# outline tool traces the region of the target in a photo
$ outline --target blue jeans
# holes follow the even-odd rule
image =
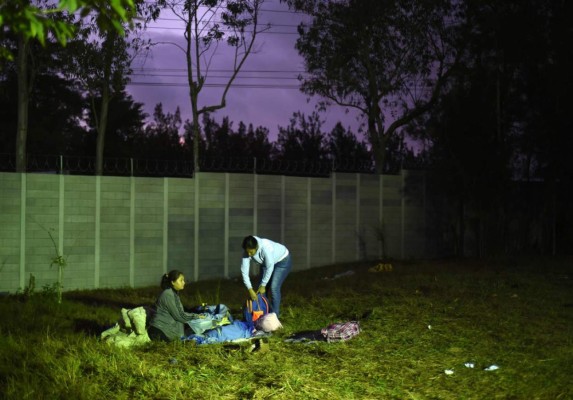
[[[271,296],[271,312],[275,312],[278,318],[280,314],[281,292],[281,287],[288,274],[289,274],[292,268],[291,255],[290,257],[290,253],[286,258],[279,262],[274,265],[274,269],[268,284],[266,285],[270,288]],[[261,279],[264,275],[266,267],[265,269],[264,265],[261,269]]]

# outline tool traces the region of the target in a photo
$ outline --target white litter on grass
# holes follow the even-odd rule
[[[451,375],[454,374],[454,371],[450,369],[446,369],[445,371],[444,369],[444,373],[447,375]]]
[[[465,363],[464,366],[468,368],[474,368],[475,364],[473,363],[467,362],[469,363]]]
[[[331,278],[327,277],[324,277],[321,279],[326,280],[331,280],[338,279],[344,277],[350,276],[355,274],[355,271],[353,270],[349,270],[347,271],[342,273],[336,274],[332,277]]]
[[[334,275],[333,279],[337,279],[343,277],[350,276],[355,274],[355,271],[351,270],[348,270],[348,271]]]
[[[428,329],[431,330],[432,328],[432,326],[430,325],[428,325]]]
[[[500,368],[496,365],[492,365],[484,369],[486,371],[493,371],[498,369]]]

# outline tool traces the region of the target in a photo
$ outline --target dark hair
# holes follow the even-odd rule
[[[258,246],[258,242],[254,236],[246,236],[243,240],[242,247],[244,250],[251,249],[256,249]]]
[[[177,280],[183,274],[181,271],[177,270],[171,270],[171,271],[167,273],[162,275],[161,281],[160,285],[163,290],[170,288],[172,288],[172,282]]]

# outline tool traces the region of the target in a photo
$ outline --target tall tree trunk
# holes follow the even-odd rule
[[[194,173],[199,172],[200,168],[199,164],[200,150],[199,143],[200,145],[200,128],[199,124],[198,101],[198,93],[193,91],[192,91],[191,95],[192,117],[193,148],[193,157]]]
[[[103,161],[105,142],[105,136],[107,124],[110,98],[109,88],[108,85],[104,85],[102,92],[102,95],[100,111],[98,123],[97,135],[96,152],[96,175],[103,175]]]
[[[96,163],[96,175],[103,175],[103,162],[105,143],[105,136],[107,127],[109,106],[111,98],[110,88],[112,84],[112,73],[113,53],[117,34],[114,32],[110,32],[109,35],[104,44],[105,51],[104,56],[106,59],[104,65],[104,72],[102,86],[101,99],[98,122],[97,123]]]
[[[459,201],[458,216],[459,222],[458,252],[457,256],[464,257],[465,255],[465,202],[463,198],[460,198]]]
[[[17,70],[18,68],[18,103],[17,107],[18,111],[17,122],[16,155],[16,172],[26,172],[26,147],[28,128],[29,94],[29,82],[27,62],[27,55],[29,47],[29,41],[25,38],[21,36],[18,41]]]
[[[383,139],[378,131],[376,124],[372,117],[368,116],[368,126],[369,140],[372,147],[372,153],[374,158],[376,174],[381,174],[383,173],[385,150],[385,144]]]

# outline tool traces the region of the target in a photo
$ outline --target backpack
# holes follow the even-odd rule
[[[332,324],[325,328],[321,329],[321,333],[328,342],[334,342],[345,341],[350,339],[356,336],[360,333],[360,327],[358,321],[351,321],[343,323],[336,323]]]
[[[244,319],[246,323],[253,327],[254,327],[254,322],[262,316],[269,313],[269,306],[267,298],[264,294],[259,293],[257,296],[257,300],[254,301],[248,298],[243,309]]]

